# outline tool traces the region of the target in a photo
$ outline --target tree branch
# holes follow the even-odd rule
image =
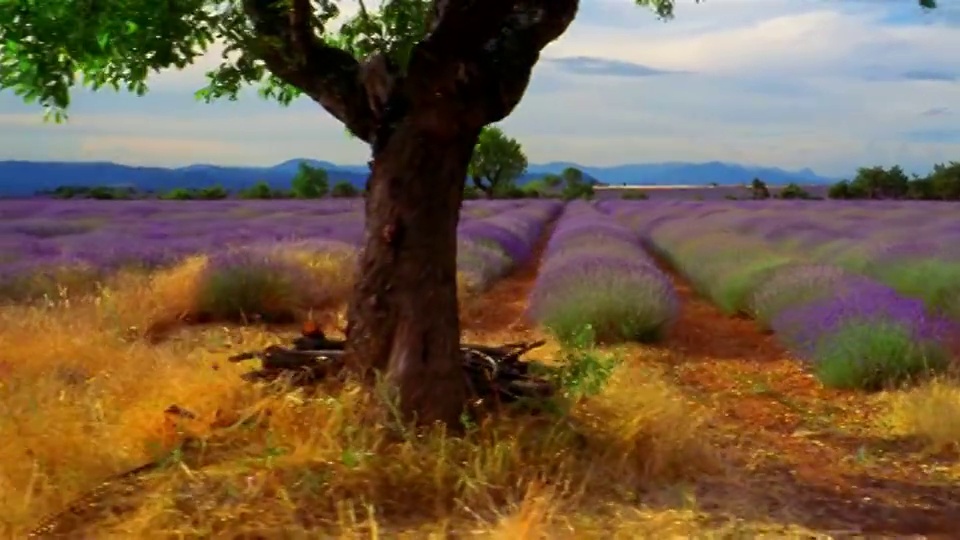
[[[525,92],[533,68],[539,59],[540,51],[564,32],[575,17],[579,0],[434,0],[430,33],[413,51],[408,79],[424,86],[407,91],[411,101],[455,97],[464,104],[460,111],[463,123],[477,128],[504,118],[516,107]]]
[[[252,52],[263,61],[271,72],[286,83],[298,88],[344,124],[351,133],[364,141],[372,142],[378,119],[369,99],[361,65],[350,53],[322,42],[314,33],[313,16],[310,0],[292,0],[288,3],[276,0],[243,0],[243,8],[255,31]]]

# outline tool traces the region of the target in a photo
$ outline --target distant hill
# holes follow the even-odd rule
[[[839,180],[822,176],[807,168],[797,171],[788,171],[779,168],[750,166],[719,162],[698,163],[676,162],[631,164],[603,167],[586,166],[565,162],[553,162],[545,164],[530,165],[528,173],[542,174],[560,171],[570,166],[579,168],[588,174],[609,185],[634,185],[638,184],[661,185],[709,185],[713,183],[720,185],[736,185],[748,183],[755,177],[759,177],[768,184],[775,185],[794,183],[801,184],[831,184]]]
[[[233,192],[249,187],[262,180],[276,188],[287,188],[301,161],[327,170],[332,182],[347,181],[360,188],[364,187],[368,169],[366,165],[343,165],[308,159],[294,159],[269,167],[241,167],[200,164],[177,168],[147,167],[123,165],[110,162],[54,162],[0,161],[0,196],[9,197],[30,196],[38,191],[51,190],[59,186],[130,186],[142,191],[162,192],[175,188],[200,188],[218,184]],[[758,176],[770,185],[794,182],[800,184],[830,184],[834,179],[822,177],[808,169],[792,172],[776,168],[756,167],[716,162],[696,164],[690,163],[629,164],[609,167],[584,166],[572,163],[554,162],[545,164],[532,164],[521,182],[529,181],[550,173],[559,173],[567,167],[577,167],[600,182],[611,185],[632,184],[675,185],[743,184]]]

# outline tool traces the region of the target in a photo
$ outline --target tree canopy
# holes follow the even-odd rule
[[[527,159],[519,142],[505,135],[499,127],[489,126],[482,130],[472,156],[469,172],[471,178],[476,188],[485,193],[489,197],[508,191],[525,172],[528,164]]]
[[[900,166],[885,167],[881,166],[860,167],[852,180],[844,180],[833,185],[829,191],[830,198],[839,199],[905,199],[928,200],[960,200],[960,162],[952,162],[945,164],[935,164],[929,174],[922,176],[916,175],[908,176]]]
[[[321,168],[315,168],[304,162],[301,162],[298,167],[298,171],[291,181],[291,191],[293,196],[297,198],[308,199],[325,197],[329,190],[329,181],[327,171]]]
[[[370,142],[390,84],[417,67],[409,65],[416,49],[437,56],[489,53],[489,58],[535,54],[564,31],[577,11],[577,0],[491,0],[483,2],[446,0],[382,0],[378,10],[368,9],[363,0],[359,0],[360,10],[336,28],[331,28],[342,11],[337,0],[169,0],[161,3],[144,0],[119,0],[96,2],[84,0],[7,0],[0,3],[0,89],[11,89],[29,103],[39,103],[57,122],[65,117],[74,87],[126,89],[139,95],[148,92],[148,78],[166,69],[183,69],[217,44],[222,45],[224,62],[207,74],[208,84],[196,93],[201,100],[234,99],[247,84],[259,87],[260,96],[288,104],[304,93],[342,121],[353,135]],[[636,5],[649,7],[662,19],[672,18],[675,0],[632,0]],[[507,116],[519,98],[503,100],[491,122]],[[484,90],[506,90],[504,76]],[[917,0],[921,8],[934,9],[936,0]]]

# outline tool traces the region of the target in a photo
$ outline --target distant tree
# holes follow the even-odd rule
[[[588,180],[580,169],[568,167],[560,175],[563,181],[563,187],[561,195],[564,200],[571,200],[580,198],[587,199],[593,198],[594,194],[594,181]]]
[[[545,194],[542,185],[532,184],[534,185],[528,184],[521,187],[517,188],[519,196],[519,198],[542,198]]]
[[[811,198],[810,194],[796,183],[790,183],[782,189],[777,196],[782,199],[809,199]]]
[[[86,196],[92,199],[101,200],[130,200],[136,198],[137,192],[135,188],[127,186],[126,187],[96,186],[88,189]]]
[[[321,198],[327,195],[329,188],[329,183],[327,171],[321,168],[315,168],[304,162],[300,162],[297,174],[294,177],[291,182],[291,189],[292,195],[296,198],[308,199]]]
[[[510,192],[515,183],[525,172],[528,164],[527,159],[520,144],[516,140],[506,136],[501,129],[495,126],[486,126],[481,132],[474,149],[468,171],[474,185],[489,198]]]
[[[175,188],[160,195],[160,199],[167,200],[192,200],[196,199],[196,194],[192,190],[184,188]]]
[[[339,198],[350,198],[359,196],[360,192],[356,186],[346,180],[335,183],[331,191],[331,196]]]
[[[230,195],[222,185],[214,185],[197,190],[196,194],[196,198],[203,200],[220,200],[225,199]]]
[[[831,185],[828,191],[828,197],[831,199],[849,199],[853,198],[851,195],[851,186],[849,180],[843,180]]]
[[[914,200],[936,200],[940,198],[930,175],[921,177],[920,175],[913,174],[908,184],[906,198]]]
[[[765,182],[758,178],[754,178],[751,183],[752,198],[755,200],[769,199],[771,195],[768,187]]]
[[[466,200],[473,200],[481,198],[482,193],[473,183],[467,182],[464,187],[463,198]]]
[[[244,199],[274,199],[276,194],[275,192],[266,181],[260,181],[248,188],[243,190],[239,193],[240,197]]]
[[[899,165],[887,169],[882,166],[858,168],[857,173],[850,183],[852,198],[885,199],[900,199],[905,197],[908,192],[909,177]]]
[[[53,197],[61,199],[70,199],[81,195],[85,195],[89,190],[89,188],[77,186],[58,186],[50,193]]]
[[[947,164],[935,164],[928,178],[933,192],[938,199],[945,200],[960,200],[960,162],[953,161]]]
[[[546,174],[542,179],[545,186],[551,189],[555,189],[561,186],[564,181],[562,177],[558,175],[552,174]]]

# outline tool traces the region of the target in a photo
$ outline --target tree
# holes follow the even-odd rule
[[[563,178],[557,175],[553,174],[547,174],[541,179],[546,187],[552,189],[558,188],[563,182]]]
[[[315,168],[304,162],[300,162],[297,173],[291,181],[291,192],[294,197],[304,199],[321,198],[325,196],[329,190],[329,182],[326,170],[319,168]]]
[[[266,181],[260,181],[248,188],[241,190],[239,194],[242,199],[268,199],[277,198],[275,193]]]
[[[900,166],[894,166],[889,169],[879,166],[859,168],[855,177],[850,183],[852,192],[865,194],[866,198],[873,199],[899,199],[905,197],[908,191],[909,177]]]
[[[931,185],[931,189],[936,198],[943,200],[960,200],[960,162],[951,162],[948,164],[935,164],[928,178]]]
[[[918,175],[914,174],[910,180],[908,185],[906,197],[915,200],[936,200],[939,198],[933,182],[930,176],[922,177]]]
[[[40,103],[54,120],[63,120],[73,86],[79,82],[95,89],[107,86],[144,94],[150,73],[189,65],[214,43],[225,44],[224,63],[209,73],[209,85],[197,94],[206,101],[221,98],[235,99],[247,84],[259,84],[261,96],[287,104],[304,94],[341,121],[352,135],[370,144],[373,157],[365,201],[367,234],[348,316],[347,363],[363,371],[383,370],[398,389],[401,410],[425,423],[438,420],[457,426],[467,394],[459,358],[459,330],[456,285],[456,230],[468,166],[482,127],[507,117],[523,97],[541,50],[565,31],[576,15],[579,0],[385,0],[378,13],[363,7],[335,33],[325,27],[340,13],[335,0],[184,0],[152,1],[8,0],[0,4],[0,88],[10,88],[27,101]],[[674,0],[634,0],[637,4],[651,6],[662,19],[672,16]],[[931,6],[934,0],[919,0],[922,5]]]
[[[331,196],[339,198],[347,198],[359,196],[359,191],[354,185],[347,181],[340,181],[335,183],[331,191]]]
[[[485,194],[487,198],[492,198],[496,195],[506,194],[515,183],[525,172],[528,164],[527,159],[520,144],[514,139],[507,137],[500,128],[493,126],[488,126],[482,129],[473,152],[469,168],[469,175],[473,182],[474,186]]]
[[[790,183],[782,189],[779,194],[779,198],[788,200],[795,199],[810,199],[811,197],[809,193],[796,183]]]
[[[577,168],[569,167],[562,171],[560,176],[563,182],[563,188],[561,193],[561,197],[566,200],[571,200],[579,198],[589,199],[593,197],[595,180],[591,179],[587,180],[583,172]]]
[[[765,182],[758,178],[754,178],[751,183],[752,199],[757,200],[769,199],[771,195],[770,194],[768,187]]]
[[[193,200],[196,198],[194,193],[190,190],[185,188],[174,188],[168,192],[161,194],[160,198],[164,200]]]
[[[204,200],[219,200],[226,199],[229,194],[223,186],[218,184],[208,187],[202,188],[197,191],[197,198]]]
[[[842,180],[830,186],[828,190],[828,198],[833,199],[849,199],[853,198],[852,196],[850,182],[847,180]]]

